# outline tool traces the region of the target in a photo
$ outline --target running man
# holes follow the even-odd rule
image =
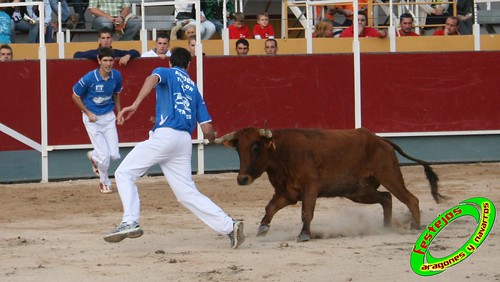
[[[216,138],[205,103],[196,86],[187,73],[192,57],[188,50],[178,47],[173,50],[169,62],[170,68],[161,67],[154,69],[151,75],[147,77],[137,97],[132,105],[124,108],[117,116],[118,124],[122,124],[136,112],[140,104],[156,86],[156,121],[148,140],[139,143],[125,158],[115,172],[115,177],[124,212],[121,224],[103,239],[108,242],[119,242],[126,238],[136,238],[142,236],[143,231],[139,225],[140,207],[140,202],[136,180],[155,164],[159,164],[177,200],[211,228],[218,232],[229,236],[231,248],[236,249],[245,239],[242,222],[234,220],[208,198],[199,192],[192,178],[191,158],[192,152],[192,144],[191,135],[195,128],[197,121],[200,125],[204,136],[211,143]]]
[[[122,77],[121,73],[113,68],[114,62],[114,51],[110,48],[105,47],[99,49],[97,59],[99,64],[99,68],[89,72],[80,79],[73,87],[73,100],[82,113],[83,122],[93,146],[95,150],[87,152],[87,156],[91,163],[94,173],[100,177],[100,190],[103,194],[112,192],[108,171],[111,160],[115,160],[120,158],[115,114],[114,109],[119,113],[121,109],[119,94],[122,90]]]

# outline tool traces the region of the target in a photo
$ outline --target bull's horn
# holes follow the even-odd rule
[[[269,139],[273,138],[272,137],[272,131],[268,129],[260,129],[259,131],[259,135],[263,137],[265,137]]]
[[[231,132],[219,138],[216,138],[213,143],[219,145],[224,143],[225,141],[229,141],[234,139],[235,133],[236,132]]]

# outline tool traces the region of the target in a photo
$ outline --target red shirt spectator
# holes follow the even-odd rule
[[[380,37],[382,38],[386,36],[381,37],[380,31],[376,29],[371,27],[365,27],[359,36],[360,37]],[[352,26],[347,28],[340,34],[339,38],[340,37],[354,37],[354,29]]]
[[[263,28],[261,25],[258,24],[254,26],[253,31],[253,32],[255,39],[274,39],[275,35],[273,27],[270,25],[267,26]]]
[[[229,33],[229,39],[238,39],[243,38],[250,39],[252,38],[250,32],[249,28],[245,25],[238,29],[233,25],[232,25],[228,27]]]
[[[406,34],[404,34],[404,33],[401,29],[397,31],[397,36],[402,36],[400,37],[407,36],[420,36],[420,35],[412,31],[411,31]]]
[[[367,15],[362,12],[358,12],[357,16],[358,20],[357,22],[359,30],[358,29],[359,35],[357,36],[362,37],[373,37],[384,38],[387,36],[387,32],[383,30],[378,30],[374,28],[371,27],[367,27]],[[341,33],[339,37],[354,37],[354,30],[353,26],[347,28]]]

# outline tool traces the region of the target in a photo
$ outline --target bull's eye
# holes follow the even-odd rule
[[[262,149],[261,145],[258,143],[254,143],[251,147],[250,152],[252,156],[252,157],[256,157],[260,156]]]

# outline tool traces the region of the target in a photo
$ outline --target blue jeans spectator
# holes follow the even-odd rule
[[[222,35],[223,23],[220,21],[215,19],[211,19],[210,22],[213,23],[216,29],[216,31],[221,37]],[[227,23],[228,27],[229,26],[233,24],[233,20],[228,20]]]
[[[28,43],[39,43],[39,26],[38,24],[32,25],[27,22],[23,20],[20,21],[15,23],[15,30],[23,31],[24,32],[28,32]],[[50,25],[46,27],[47,31],[45,35],[45,42],[48,43],[52,43],[54,42],[52,34],[53,32],[52,28]],[[15,38],[16,37],[12,37],[13,42],[14,44]]]
[[[50,5],[51,9],[56,16],[58,15],[58,2],[61,2],[61,16],[62,22],[66,22],[71,14],[69,7],[66,1],[67,0],[49,0]]]

